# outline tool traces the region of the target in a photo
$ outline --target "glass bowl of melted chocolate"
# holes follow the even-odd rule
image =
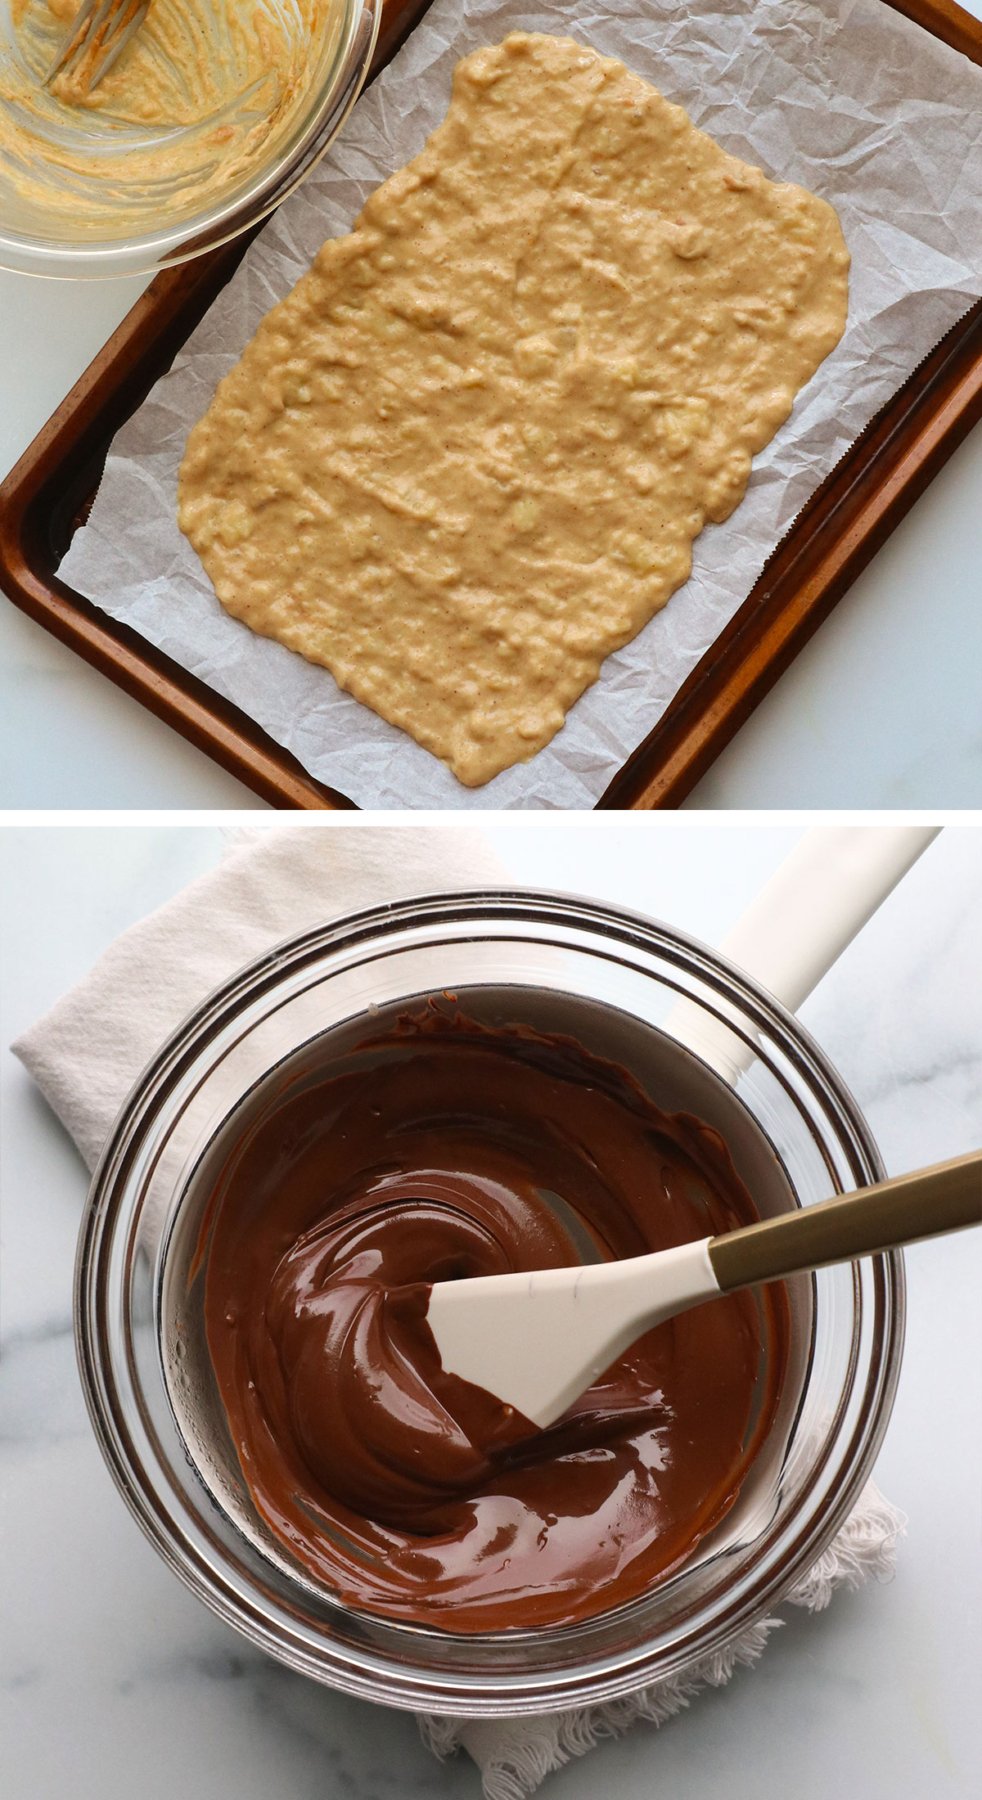
[[[280,947],[211,996],[163,1048],[124,1107],[97,1173],[80,1241],[76,1302],[80,1362],[91,1415],[110,1468],[135,1516],[174,1570],[227,1621],[290,1666],[343,1690],[398,1705],[485,1716],[569,1706],[622,1694],[717,1650],[770,1609],[830,1542],[869,1473],[892,1406],[903,1336],[903,1268],[898,1255],[818,1272],[699,1307],[641,1337],[554,1426],[540,1433],[489,1394],[443,1372],[424,1318],[432,1281],[638,1255],[824,1199],[882,1174],[870,1133],[838,1077],[798,1023],[751,981],[694,941],[646,919],[574,897],[498,891],[415,900],[350,917]]]

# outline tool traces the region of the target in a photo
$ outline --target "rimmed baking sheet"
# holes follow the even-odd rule
[[[69,636],[72,597],[94,592],[127,633],[124,648],[138,659],[119,677],[138,692],[143,679],[134,632],[150,635],[164,656],[149,698],[172,717],[174,664],[193,660],[182,727],[213,750],[280,805],[330,804],[332,790],[365,805],[588,806],[621,787],[621,804],[670,804],[679,794],[646,777],[632,792],[621,771],[645,758],[636,745],[666,731],[681,682],[688,688],[731,629],[762,562],[883,399],[891,402],[915,363],[965,312],[978,277],[967,259],[982,177],[972,166],[967,100],[982,84],[970,63],[876,0],[715,5],[704,12],[658,2],[591,11],[438,0],[399,57],[361,102],[330,159],[264,230],[148,405],[132,417],[114,446],[96,513],[50,586],[56,629]],[[513,24],[571,31],[632,62],[732,150],[827,194],[839,207],[854,256],[852,316],[848,338],[802,395],[791,422],[758,461],[748,499],[725,526],[711,529],[698,541],[695,577],[627,650],[612,658],[551,747],[478,791],[462,789],[433,758],[335,689],[330,677],[224,617],[200,574],[182,590],[191,645],[176,640],[174,561],[156,538],[150,556],[145,520],[121,547],[118,522],[135,511],[115,497],[114,480],[146,482],[169,434],[173,473],[187,425],[206,402],[222,356],[233,359],[261,314],[330,229],[344,229],[367,190],[416,148],[445,107],[451,64],[473,43],[493,40]],[[812,148],[791,75],[801,60],[820,89],[825,117]],[[203,277],[194,265],[159,279],[175,336],[182,324],[175,280],[186,273],[189,297]],[[906,416],[912,444],[925,424],[924,405],[951,402],[951,368]],[[234,702],[289,749],[277,784],[276,750],[240,731]],[[940,137],[936,114],[912,91],[939,93],[962,134],[956,147]],[[972,403],[961,356],[951,434],[967,428]],[[23,463],[10,484],[22,523],[41,491],[24,493]],[[43,576],[34,568],[23,603],[43,617]],[[808,505],[790,537],[829,530]],[[200,653],[209,606],[221,635]],[[125,321],[113,366],[134,354]],[[165,473],[154,498],[154,517],[167,518]],[[104,556],[122,549],[130,574]],[[888,90],[876,99],[871,64]],[[226,698],[209,719],[209,692]],[[233,651],[224,629],[249,641]],[[23,554],[13,584],[24,590]],[[763,691],[759,666],[748,692]],[[853,70],[844,93],[842,61]],[[885,448],[870,445],[868,466]]]

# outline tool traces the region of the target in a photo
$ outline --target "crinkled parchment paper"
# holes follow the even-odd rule
[[[877,0],[540,0],[532,8],[507,0],[437,0],[395,60],[363,96],[327,158],[270,221],[169,372],[117,437],[88,526],[77,533],[60,572],[70,583],[250,714],[315,776],[367,807],[587,807],[593,804],[745,597],[776,541],[857,434],[982,289],[982,79],[978,69]],[[849,324],[843,341],[799,396],[791,418],[756,461],[746,499],[723,526],[707,527],[695,543],[693,576],[631,644],[612,656],[549,747],[477,791],[464,789],[440,762],[336,687],[332,676],[224,614],[176,521],[177,472],[187,432],[267,311],[303,272],[325,237],[346,232],[371,190],[415,154],[446,111],[455,60],[517,28],[573,35],[622,60],[661,89],[730,152],[824,196],[836,206],[852,256]]]

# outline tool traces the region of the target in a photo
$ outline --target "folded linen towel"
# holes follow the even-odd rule
[[[317,924],[376,903],[441,889],[502,885],[505,875],[478,833],[429,827],[322,828],[239,834],[220,865],[121,936],[80,983],[13,1046],[92,1168],[125,1095],[162,1040],[206,993],[273,944]],[[771,1615],[741,1633],[720,1652],[618,1701],[530,1718],[489,1721],[420,1716],[422,1740],[441,1758],[463,1747],[479,1767],[487,1800],[525,1800],[550,1772],[640,1719],[657,1726],[690,1704],[701,1688],[725,1684],[737,1668],[755,1663],[781,1620]],[[854,1588],[891,1572],[904,1521],[870,1481],[850,1518],[819,1562],[785,1598],[812,1611],[825,1607],[837,1587]]]

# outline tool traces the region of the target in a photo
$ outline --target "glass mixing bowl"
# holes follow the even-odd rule
[[[799,1024],[748,977],[673,929],[599,903],[551,894],[503,891],[420,899],[367,911],[313,931],[270,952],[209,997],[162,1048],[123,1108],[96,1174],[80,1238],[76,1290],[76,1329],[83,1385],[99,1442],[125,1500],[164,1559],[221,1617],[289,1666],[345,1691],[399,1706],[474,1716],[527,1713],[612,1698],[717,1650],[770,1608],[827,1547],[870,1472],[892,1405],[903,1342],[903,1264],[898,1254],[820,1271],[788,1283],[793,1345],[781,1403],[759,1442],[734,1507],[676,1570],[638,1599],[573,1626],[469,1635],[389,1621],[345,1605],[306,1574],[256,1517],[232,1450],[205,1348],[201,1314],[202,1256],[207,1257],[207,1203],[217,1162],[270,1096],[325,1062],[387,1009],[445,990],[487,1020],[518,1020],[576,1032],[587,1046],[632,1068],[663,1108],[693,1110],[720,1130],[763,1215],[807,1205],[883,1176],[866,1123],[835,1073]]]
[[[297,184],[337,134],[368,74],[382,0],[261,0],[245,9],[235,0],[218,0],[202,10],[190,0],[157,0],[140,34],[94,94],[97,104],[80,104],[46,90],[42,81],[78,0],[0,0],[0,267],[41,275],[89,277],[144,273],[191,257],[233,238],[268,214]]]

